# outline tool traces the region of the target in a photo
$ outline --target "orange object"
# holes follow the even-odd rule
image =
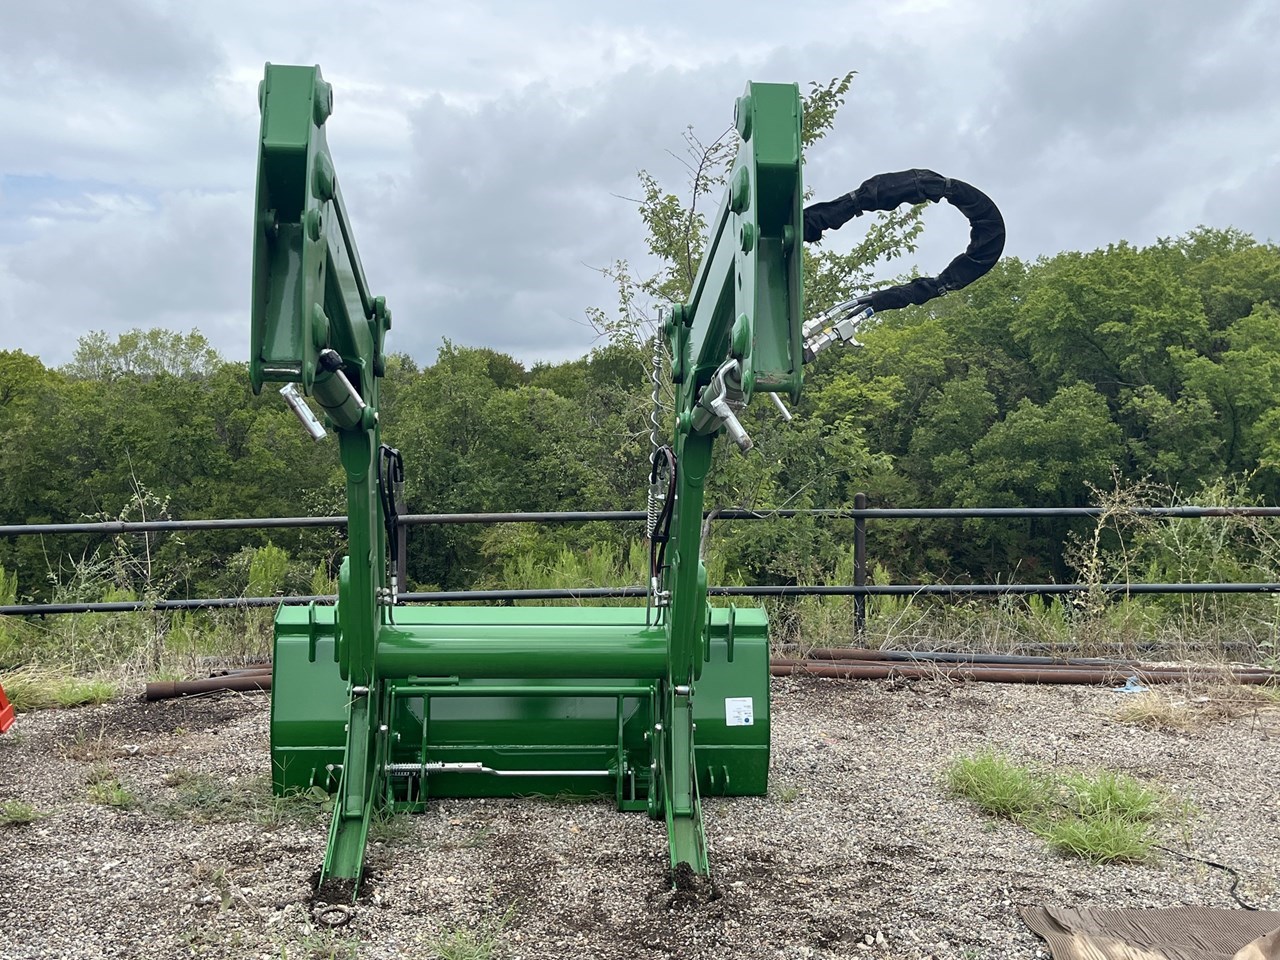
[[[14,709],[7,699],[2,686],[0,686],[0,734],[4,733],[12,726],[15,721],[15,714]]]

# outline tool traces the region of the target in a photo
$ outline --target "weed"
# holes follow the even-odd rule
[[[393,843],[407,839],[413,835],[414,827],[407,815],[394,813],[386,810],[380,810],[373,815],[370,820],[369,835],[375,842]]]
[[[1178,692],[1149,691],[1129,698],[1117,708],[1112,716],[1115,721],[1155,730],[1190,732],[1213,722],[1233,719],[1280,706],[1280,689],[1261,685],[1224,683],[1204,686],[1192,685]]]
[[[119,780],[108,772],[106,776],[93,779],[89,784],[87,790],[87,796],[90,802],[120,809],[130,809],[138,805],[138,797],[121,784]]]
[[[1250,696],[1257,702],[1278,706],[1280,706],[1280,686],[1273,684],[1266,685],[1249,685],[1246,689],[1250,692]]]
[[[223,912],[230,907],[233,899],[233,891],[232,884],[227,874],[228,867],[227,863],[215,863],[207,861],[198,861],[192,867],[192,876],[197,882],[207,884],[220,901],[220,908]]]
[[[181,769],[169,773],[163,782],[176,791],[173,802],[157,808],[157,812],[175,818],[185,817],[196,822],[231,822],[249,819],[255,804],[252,789],[213,775]]]
[[[431,942],[429,948],[439,960],[487,960],[491,957],[499,936],[515,915],[515,910],[513,906],[503,916],[491,919],[472,929],[459,928],[443,933]]]
[[[25,711],[101,704],[112,699],[117,693],[116,685],[106,680],[91,678],[82,678],[58,669],[29,666],[0,675],[0,684],[16,710]]]
[[[279,796],[271,791],[270,782],[262,781],[265,792],[266,803],[256,811],[255,819],[262,826],[272,828],[288,823],[315,824],[331,814],[334,806],[335,798],[321,787],[314,785],[305,791],[294,790]]]
[[[210,928],[202,927],[187,927],[181,936],[186,948],[185,956],[202,957],[222,955],[246,957],[264,955],[256,948],[259,942],[255,936],[252,946],[248,941],[245,932],[240,930],[229,930],[222,926]]]
[[[1032,815],[1046,806],[1049,788],[1044,779],[1029,768],[1016,764],[1007,758],[992,752],[984,752],[953,761],[947,772],[947,782],[953,794],[967,798],[991,815],[1018,820]]]
[[[1184,818],[1190,814],[1188,808],[1180,808],[1155,790],[1127,775],[1105,770],[1092,773],[1041,771],[992,752],[955,760],[947,770],[947,781],[952,793],[972,800],[986,813],[1015,820],[1045,840],[1051,848],[1099,863],[1145,860],[1156,842],[1156,825],[1176,813]],[[984,832],[994,832],[994,821],[986,821],[981,828]]]
[[[280,945],[280,960],[355,960],[358,956],[356,944],[341,937],[333,931],[317,930],[306,934],[289,943]]]
[[[15,800],[0,801],[0,827],[20,826],[30,824],[44,815],[32,805],[23,801]]]
[[[1081,820],[1104,819],[1111,817],[1140,822],[1157,820],[1164,812],[1164,804],[1160,795],[1130,776],[1110,771],[1101,771],[1093,775],[1068,774],[1061,780],[1068,797],[1068,807]]]
[[[228,822],[254,822],[266,828],[273,828],[287,822],[314,824],[323,812],[332,807],[328,794],[318,788],[305,792],[295,792],[281,796],[273,795],[270,781],[264,777],[235,780],[180,768],[170,772],[162,783],[174,790],[174,799],[156,806],[156,812],[167,817],[205,823]]]
[[[1112,717],[1118,722],[1148,729],[1187,732],[1203,726],[1204,715],[1185,699],[1176,699],[1161,692],[1149,691],[1128,697],[1116,710]]]
[[[59,753],[65,759],[83,762],[96,762],[112,756],[115,751],[114,745],[107,740],[104,727],[99,727],[96,735],[90,735],[87,726],[80,726],[71,741],[60,748]]]
[[[800,792],[798,788],[794,786],[788,786],[780,789],[778,793],[778,798],[781,803],[793,803],[799,796]]]
[[[1097,864],[1126,861],[1141,861],[1147,859],[1156,840],[1152,824],[1143,820],[1136,820],[1114,812],[1103,812],[1084,817],[1073,817],[1048,822],[1035,831],[1054,849],[1078,856]]]

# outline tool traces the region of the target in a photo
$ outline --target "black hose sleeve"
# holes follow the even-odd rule
[[[949,291],[961,289],[988,272],[1002,254],[1006,237],[1004,221],[996,205],[982,191],[963,181],[946,178],[930,170],[914,169],[873,176],[852,192],[833,201],[812,204],[803,211],[805,242],[817,242],[826,229],[837,229],[852,218],[870,210],[892,210],[903,203],[935,202],[945,199],[963,213],[970,223],[970,241],[964,253],[956,257],[936,278],[924,277],[868,294],[863,300],[877,312],[926,302]]]

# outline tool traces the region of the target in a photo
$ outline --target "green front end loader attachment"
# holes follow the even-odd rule
[[[655,508],[646,535],[653,546],[647,605],[635,608],[406,606],[398,601],[397,522],[403,479],[400,454],[380,442],[379,397],[391,312],[366,281],[324,129],[333,109],[333,94],[317,67],[269,66],[260,91],[262,118],[254,241],[250,378],[255,391],[274,383],[315,440],[335,431],[347,487],[348,555],[342,565],[336,607],[283,608],[277,616],[271,738],[275,790],[281,793],[321,788],[333,796],[333,819],[321,879],[358,889],[370,819],[379,810],[419,810],[434,797],[497,797],[570,794],[610,796],[621,810],[643,811],[666,822],[672,872],[709,873],[700,797],[765,793],[769,762],[768,637],[763,610],[709,607],[701,552],[704,492],[715,440],[726,431],[743,451],[752,445],[736,415],[759,391],[798,397],[801,386],[801,223],[800,102],[795,84],[750,84],[735,108],[740,147],[689,302],[673,306],[662,330],[677,396],[669,443],[655,449],[649,485]]]
[[[418,607],[397,610],[392,650],[379,657],[388,664],[375,698],[385,704],[376,751],[383,759],[381,803],[391,810],[420,811],[431,797],[493,797],[561,795],[613,797],[619,809],[663,815],[654,775],[663,734],[658,703],[665,644],[662,628],[646,625],[644,608],[470,607]],[[696,731],[695,772],[700,795],[760,795],[766,791],[770,744],[767,629],[763,610],[724,608],[711,611],[709,655],[694,697]],[[277,792],[305,791],[314,786],[335,793],[343,775],[349,691],[335,659],[333,607],[283,608],[277,618],[272,716],[273,781]],[[497,645],[480,656],[471,656],[468,647]],[[431,670],[438,659],[446,672]]]

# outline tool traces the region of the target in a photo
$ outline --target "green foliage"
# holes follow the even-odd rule
[[[490,540],[491,555],[500,562],[499,573],[494,582],[511,589],[550,589],[582,587],[599,587],[641,583],[647,579],[648,561],[647,549],[642,541],[632,541],[626,549],[606,543],[591,544],[583,551],[560,546],[550,553],[529,542],[538,538],[538,529],[531,527],[517,527],[512,531],[511,539],[499,545]],[[561,601],[528,601],[537,605],[579,605],[574,600]],[[636,600],[591,601],[605,605],[636,605]]]
[[[1076,773],[1065,775],[1061,782],[1066,793],[1068,808],[1080,819],[1111,817],[1139,821],[1150,821],[1159,818],[1165,810],[1162,798],[1148,787],[1128,775],[1104,770],[1091,775]]]
[[[947,770],[947,781],[952,793],[973,801],[985,812],[995,816],[1018,820],[1025,819],[1045,808],[1047,785],[1044,778],[1029,768],[1015,763],[1005,756],[989,751],[955,760]]]
[[[1156,790],[1127,775],[1103,769],[1092,773],[1046,770],[1017,762],[1001,754],[989,751],[953,760],[945,772],[951,794],[964,797],[992,816],[1014,820],[1032,830],[1056,850],[1100,864],[1147,859],[1158,840],[1156,826],[1170,811],[1169,804]]]
[[[20,623],[11,617],[0,616],[0,668],[17,662],[19,653],[18,648],[18,639],[20,631]],[[0,563],[0,606],[17,604],[17,573],[8,573]]]
[[[1151,825],[1144,821],[1131,819],[1114,813],[1103,813],[1087,817],[1062,819],[1048,823],[1036,832],[1053,848],[1059,852],[1080,857],[1094,863],[1103,864],[1117,862],[1147,860],[1158,839]]]
[[[207,376],[222,364],[222,359],[197,329],[185,334],[152,327],[146,330],[134,329],[112,341],[105,332],[97,331],[80,337],[72,362],[65,369],[66,374],[80,379],[109,380],[125,377],[148,379],[163,375],[190,378]]]
[[[500,917],[492,917],[473,928],[458,927],[442,933],[430,942],[429,948],[438,960],[488,960],[492,957],[501,933],[515,916],[514,906]]]
[[[414,826],[409,814],[389,812],[384,808],[377,811],[370,819],[369,832],[369,837],[373,842],[382,843],[396,843],[408,839],[414,835]]]
[[[269,543],[253,550],[249,564],[247,591],[249,596],[273,596],[284,592],[285,580],[289,567],[289,556],[287,551]]]
[[[96,804],[128,810],[138,806],[139,798],[119,781],[117,777],[107,768],[99,767],[90,772],[86,794],[89,801]]]
[[[972,447],[973,462],[967,474],[947,478],[955,487],[958,498],[967,505],[1007,506],[1031,504],[1074,505],[1088,501],[1092,487],[1105,484],[1121,451],[1120,431],[1111,420],[1104,399],[1090,385],[1079,383],[1060,389],[1042,406],[1025,397],[1001,422],[995,423]]]
[[[27,802],[16,800],[0,801],[0,828],[27,825],[44,816],[37,808]]]
[[[0,674],[0,685],[4,688],[7,698],[17,711],[65,708],[105,703],[117,695],[116,684],[101,678],[83,678],[57,669],[27,666],[20,669]]]

